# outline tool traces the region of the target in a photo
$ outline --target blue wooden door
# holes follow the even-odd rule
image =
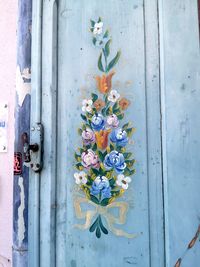
[[[200,102],[199,81],[199,46],[197,6],[196,1],[183,1],[117,0],[98,1],[90,0],[62,0],[58,1],[43,1],[43,8],[40,1],[33,6],[33,62],[33,84],[41,80],[41,119],[45,129],[44,144],[44,167],[39,177],[40,185],[34,180],[35,176],[31,174],[30,191],[30,222],[29,226],[30,238],[30,266],[45,266],[70,267],[99,266],[117,267],[133,265],[140,267],[150,267],[173,266],[179,257],[183,258],[184,251],[194,234],[199,223],[199,190],[200,182],[199,171],[200,125],[198,117],[198,107]],[[182,261],[182,266],[198,266],[200,260],[197,243]],[[120,167],[111,163],[111,152],[123,153],[124,161],[120,158]],[[40,196],[40,220],[33,224],[37,212],[35,202],[38,197],[37,192]],[[112,181],[121,193],[116,198],[112,190]],[[136,172],[133,176],[132,158],[136,160],[134,166]],[[116,129],[124,127],[119,134],[123,140],[116,134]],[[38,98],[33,95],[32,106]],[[137,130],[130,136],[133,126]],[[42,75],[37,74],[40,65]],[[132,157],[128,159],[128,153],[132,153]]]
[[[162,210],[162,177],[161,173],[159,119],[153,121],[152,125],[147,126],[147,117],[151,116],[151,111],[147,112],[147,91],[152,90],[151,85],[147,84],[145,71],[146,67],[145,26],[143,1],[90,1],[61,1],[59,5],[58,60],[58,125],[62,125],[58,131],[58,167],[59,173],[57,183],[57,199],[58,203],[57,216],[57,266],[104,266],[117,267],[133,265],[142,266],[150,266],[151,262],[155,265],[163,266],[164,256],[151,259],[150,244],[155,237],[156,246],[154,253],[158,255],[163,255]],[[74,225],[84,224],[87,217],[77,218],[75,209],[77,209],[75,201],[83,195],[75,186],[74,176],[75,168],[74,152],[81,146],[82,141],[77,131],[83,121],[80,116],[83,100],[90,98],[91,93],[97,94],[100,99],[104,99],[103,88],[98,88],[94,77],[98,75],[103,79],[97,63],[101,49],[99,44],[93,44],[93,38],[99,38],[98,33],[90,32],[90,28],[94,26],[89,20],[98,21],[100,16],[103,23],[102,35],[109,29],[108,40],[112,35],[112,42],[110,46],[110,54],[108,61],[114,58],[118,50],[122,52],[118,62],[113,69],[115,73],[112,78],[112,90],[116,90],[131,103],[124,113],[124,120],[120,121],[121,126],[128,121],[137,129],[133,136],[130,140],[136,144],[129,144],[129,151],[133,152],[137,162],[136,167],[136,173],[133,177],[128,190],[118,201],[127,202],[129,206],[125,223],[121,225],[116,224],[112,226],[129,233],[138,234],[137,238],[130,238],[119,236],[109,229],[105,214],[101,215],[102,220],[109,233],[98,238],[87,229],[81,230]],[[155,158],[155,170],[148,169],[148,160],[147,134],[149,126],[156,137],[151,157]],[[155,100],[154,104],[153,117],[156,111],[159,117],[159,99],[155,94],[158,94],[158,74],[156,68],[157,62],[153,62],[155,85],[153,98],[151,101]],[[153,172],[151,181],[158,191],[153,193],[149,187],[150,178],[148,171]],[[93,205],[82,202],[81,207],[84,211],[93,210]],[[153,210],[158,212],[154,221],[150,223],[150,214]],[[158,226],[157,237],[150,235],[154,232],[149,228]],[[148,199],[156,199],[157,207],[152,203],[152,210]],[[90,226],[96,220],[96,215],[93,216]],[[112,209],[108,209],[107,213],[112,213]],[[152,49],[157,49],[155,42]],[[117,209],[115,216],[119,216]]]

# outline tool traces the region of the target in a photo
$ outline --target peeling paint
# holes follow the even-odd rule
[[[31,93],[31,76],[30,69],[28,68],[23,69],[23,70],[21,73],[19,66],[17,66],[16,75],[16,90],[18,97],[18,103],[21,107],[22,105],[26,95]]]
[[[23,214],[25,207],[25,195],[24,190],[23,177],[19,177],[18,184],[20,188],[20,197],[21,203],[18,209],[18,237],[19,245],[21,245],[23,240],[24,240],[25,234],[25,223]]]

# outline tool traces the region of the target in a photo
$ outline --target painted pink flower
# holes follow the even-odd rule
[[[82,160],[82,165],[86,168],[90,168],[90,167],[94,168],[98,168],[99,166],[99,160],[97,155],[90,149],[89,149],[85,152],[83,152],[81,156]]]
[[[82,134],[83,141],[85,145],[88,145],[95,142],[95,135],[93,131],[89,128],[85,128],[87,129],[83,131]]]
[[[117,128],[119,124],[119,121],[116,115],[115,114],[111,114],[113,115],[108,116],[107,121],[108,126],[113,128]]]

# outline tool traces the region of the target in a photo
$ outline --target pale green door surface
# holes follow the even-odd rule
[[[51,266],[64,267],[120,267],[125,266],[152,267],[174,266],[177,259],[183,255],[188,243],[194,235],[199,222],[200,209],[199,205],[200,171],[199,157],[200,141],[200,125],[198,111],[200,102],[199,79],[199,41],[197,7],[196,1],[116,0],[99,1],[93,0],[62,0],[58,1],[43,1],[42,30],[42,101],[42,121],[45,130],[44,145],[44,168],[40,175],[40,248],[39,264],[43,267]],[[118,226],[125,231],[138,234],[134,239],[116,236],[112,232],[97,239],[94,233],[76,228],[76,224],[84,223],[84,219],[77,219],[74,209],[74,199],[79,193],[76,189],[74,179],[74,153],[82,141],[77,131],[81,123],[81,102],[97,89],[94,76],[100,74],[97,65],[99,50],[94,48],[90,31],[90,19],[96,20],[101,16],[112,37],[111,52],[113,57],[117,50],[121,49],[121,58],[115,68],[116,73],[113,77],[112,88],[120,91],[132,103],[126,113],[126,121],[132,121],[137,129],[133,136],[134,144],[130,146],[136,160],[136,171],[129,189],[122,199],[128,202],[129,207],[125,224]],[[184,259],[182,266],[194,266],[200,265],[199,243],[191,250]],[[38,267],[33,254],[34,248],[30,247],[30,266]],[[38,18],[39,7],[34,6],[33,22]],[[29,228],[33,241],[35,237],[31,231],[32,223]],[[32,56],[38,52],[36,45]],[[32,182],[30,191],[36,187]],[[90,208],[86,204],[85,209]]]

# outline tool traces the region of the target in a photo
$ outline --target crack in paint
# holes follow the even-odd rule
[[[25,207],[25,195],[24,190],[23,177],[19,177],[18,184],[20,188],[20,198],[21,202],[19,207],[18,210],[18,237],[19,245],[21,246],[23,239],[24,241],[25,235],[25,223],[23,214]]]

